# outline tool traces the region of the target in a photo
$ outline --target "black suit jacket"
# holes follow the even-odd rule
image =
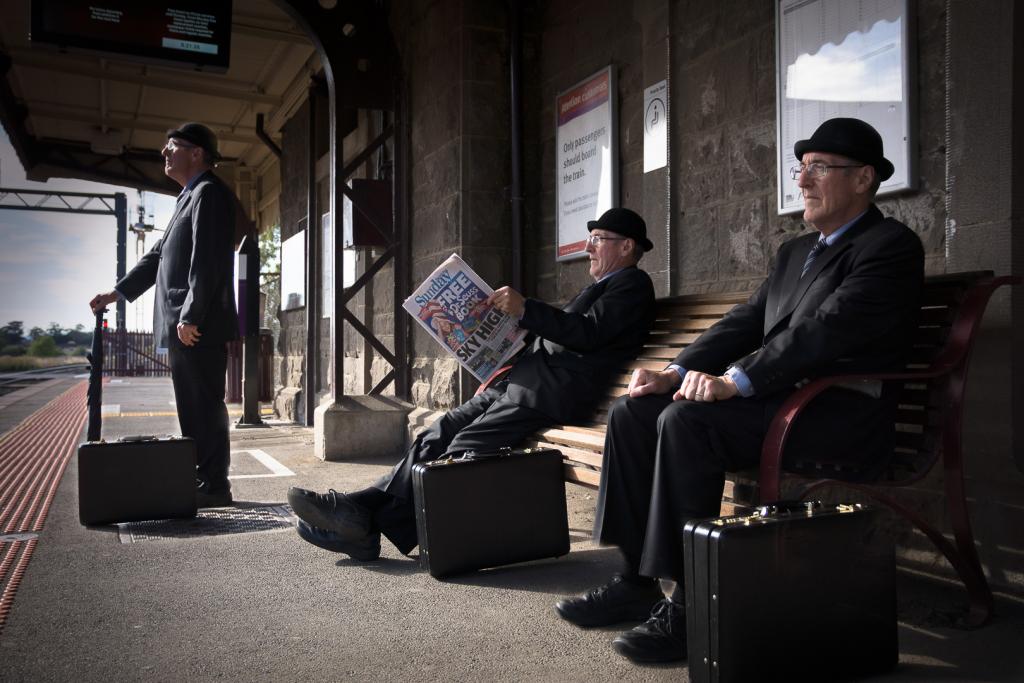
[[[114,286],[131,302],[152,286],[156,285],[153,328],[155,346],[166,347],[177,340],[176,326],[180,322],[197,325],[201,336],[196,346],[213,346],[238,337],[238,322],[234,294],[234,257],[232,244],[235,222],[235,198],[230,189],[212,172],[206,171],[194,187],[178,200],[175,211],[163,236],[126,276]]]
[[[587,287],[562,310],[533,299],[528,299],[520,326],[535,334],[536,338],[528,350],[515,363],[510,373],[507,394],[517,404],[537,410],[560,422],[576,420],[590,412],[602,397],[610,374],[625,367],[625,363],[639,354],[654,317],[654,289],[648,274],[633,266]]]
[[[781,246],[773,271],[746,303],[738,305],[673,361],[684,368],[719,375],[732,363],[745,370],[758,397],[789,389],[802,380],[825,375],[900,370],[917,320],[923,275],[923,248],[916,234],[900,222],[884,217],[873,204],[866,214],[815,260],[805,277],[799,277],[806,257],[819,236],[817,232],[796,238]]]

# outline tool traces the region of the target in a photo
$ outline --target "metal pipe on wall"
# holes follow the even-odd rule
[[[516,0],[510,0],[508,4],[509,10],[508,32],[510,59],[510,128],[511,150],[511,187],[510,185],[512,259],[511,286],[522,293],[523,285],[522,245],[523,227],[522,205],[524,200],[522,185],[522,134],[521,79],[522,41],[521,10],[520,3]]]
[[[255,131],[257,136],[277,159],[281,159],[282,153],[280,148],[265,131],[264,122],[264,113],[257,113]]]
[[[666,169],[665,232],[665,259],[666,277],[665,294],[669,296],[673,295],[672,260],[672,236],[671,232],[672,218],[672,126],[668,124],[666,138]],[[671,49],[672,39],[672,0],[668,0],[667,5],[668,16],[665,40],[666,44],[665,51],[666,56],[665,75],[666,88],[665,99],[665,110],[666,121],[671,122],[672,108],[671,104],[672,90],[672,53]]]
[[[319,372],[319,309],[317,298],[319,292],[317,264],[319,255],[318,242],[319,227],[317,199],[316,146],[316,85],[312,84],[308,90],[307,185],[306,272],[305,369],[303,376],[303,425],[313,427]]]

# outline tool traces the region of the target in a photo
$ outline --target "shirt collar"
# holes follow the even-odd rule
[[[848,222],[826,237],[819,237],[819,239],[824,239],[827,245],[831,246],[854,224],[858,221],[867,213],[867,209],[866,209]]]
[[[183,196],[192,190],[206,172],[207,171],[203,170],[195,174],[185,185],[182,189],[178,196],[179,198]]]
[[[627,266],[611,272],[604,275],[600,278],[596,280],[594,284],[596,284],[608,279],[617,274],[627,269],[632,266]]]

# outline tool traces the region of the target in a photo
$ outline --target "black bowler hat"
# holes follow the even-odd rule
[[[199,123],[191,122],[182,124],[179,128],[167,131],[167,139],[178,138],[184,140],[203,149],[212,156],[213,160],[221,160],[222,158],[218,151],[218,143],[216,134],[209,128]]]
[[[809,139],[796,142],[794,148],[797,161],[801,160],[805,153],[812,151],[838,154],[874,167],[883,182],[892,176],[894,171],[893,164],[883,156],[883,141],[876,129],[862,120],[851,118],[833,118],[822,123]]]
[[[647,238],[645,221],[634,211],[624,208],[613,208],[608,210],[595,221],[587,221],[588,232],[598,228],[614,232],[622,236],[633,239],[642,247],[643,251],[650,251],[653,247],[652,242]]]

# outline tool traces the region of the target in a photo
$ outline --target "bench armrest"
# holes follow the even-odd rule
[[[473,395],[478,396],[493,385],[499,381],[512,369],[512,364],[503,366],[494,371],[478,388]]]
[[[892,380],[909,381],[925,381],[948,374],[956,367],[956,363],[942,362],[941,359],[924,370],[895,373],[880,373],[827,376],[813,380],[797,390],[785,400],[772,418],[762,445],[759,480],[760,484],[760,499],[762,503],[778,500],[780,492],[781,464],[786,442],[794,422],[804,408],[821,393],[827,389],[841,384],[845,385],[865,380],[878,381]]]
[[[760,463],[760,501],[764,503],[778,500],[780,492],[781,463],[786,441],[794,421],[805,406],[824,390],[837,384],[869,380],[926,381],[956,373],[955,387],[950,387],[949,403],[961,406],[963,386],[966,380],[966,367],[972,345],[987,303],[994,290],[1004,285],[1018,284],[1022,279],[1016,276],[985,277],[969,287],[951,324],[948,337],[942,349],[927,368],[895,373],[881,373],[829,376],[815,379],[796,391],[785,400],[772,419],[763,442]]]

